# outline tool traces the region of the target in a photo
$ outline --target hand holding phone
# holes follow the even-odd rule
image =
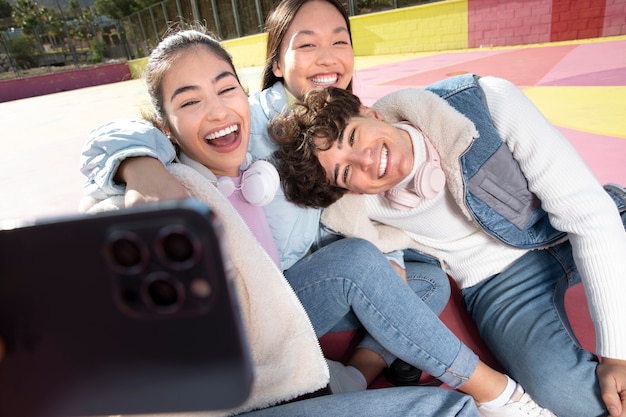
[[[249,394],[252,379],[251,366],[234,291],[229,276],[229,263],[220,243],[221,227],[207,206],[192,200],[153,204],[93,215],[83,215],[43,220],[30,225],[0,230],[0,335],[4,340],[4,358],[0,363],[0,416],[75,416],[196,411],[231,408],[243,403]]]

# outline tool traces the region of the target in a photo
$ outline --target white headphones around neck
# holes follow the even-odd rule
[[[217,181],[217,188],[226,197],[230,196],[236,189],[240,189],[242,197],[250,204],[256,206],[265,206],[273,200],[280,184],[278,172],[272,164],[264,160],[260,160],[250,163],[251,158],[248,153],[246,161],[242,165],[242,171],[240,184],[237,188],[231,177],[220,177]]]
[[[435,148],[425,134],[421,132],[426,148],[427,159],[418,169],[413,180],[413,186],[411,190],[398,187],[389,190],[383,195],[389,200],[391,207],[401,210],[410,210],[418,205],[422,199],[431,199],[437,196],[443,189],[445,185],[445,176],[441,168],[439,156]]]

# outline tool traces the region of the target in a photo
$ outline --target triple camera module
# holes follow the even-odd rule
[[[112,271],[116,277],[118,297],[124,309],[132,314],[141,315],[189,313],[206,306],[206,301],[211,294],[211,285],[206,272],[201,269],[202,242],[185,224],[173,224],[155,228],[121,228],[110,232],[105,243],[105,256]]]

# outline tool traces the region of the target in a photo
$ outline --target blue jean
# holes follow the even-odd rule
[[[242,414],[251,417],[280,417],[285,416],[294,417],[345,416],[374,417],[387,416],[418,417],[479,417],[474,401],[470,397],[448,389],[429,387],[396,387],[330,395],[304,400]]]
[[[601,397],[599,384],[595,374],[598,358],[592,353],[583,349],[573,332],[566,314],[564,299],[566,290],[573,285],[580,285],[580,275],[573,258],[571,245],[568,241],[548,249],[529,252],[500,274],[462,291],[467,308],[477,325],[482,338],[512,378],[520,382],[538,404],[548,408],[559,416],[576,417],[591,417],[608,415]],[[626,214],[621,219],[626,221]]]
[[[410,286],[405,283],[382,253],[372,244],[362,239],[346,238],[327,245],[301,260],[284,273],[307,312],[318,336],[334,331],[364,327],[371,339],[363,343],[384,356],[387,363],[397,357],[439,379],[450,386],[457,388],[465,382],[474,371],[478,361],[477,356],[458,339],[440,320],[437,315],[445,305],[449,294],[449,287],[443,292],[443,296],[432,288],[448,287],[447,278],[441,269],[434,265],[414,262],[407,263]],[[415,289],[422,293],[423,298],[416,294]],[[437,312],[430,308],[425,300],[429,302]]]

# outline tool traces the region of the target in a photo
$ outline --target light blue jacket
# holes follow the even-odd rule
[[[287,201],[281,188],[272,202],[263,208],[264,210],[281,257],[281,266],[286,270],[307,254],[316,243],[321,246],[320,210],[311,208],[300,207]],[[288,111],[287,94],[281,82],[277,82],[272,87],[250,95],[249,100],[251,112],[251,122],[249,151],[254,159],[268,159],[277,147],[269,136],[267,127],[269,120],[279,115],[284,111]]]
[[[154,157],[166,165],[172,163],[176,156],[174,147],[165,135],[146,121],[136,120],[119,120],[104,124],[92,131],[81,155],[81,172],[88,177],[84,187],[85,194],[98,199],[103,199],[110,196],[123,194],[125,190],[124,185],[117,184],[112,180],[121,162],[128,157],[143,156]],[[320,209],[300,207],[287,201],[281,188],[273,201],[264,208],[274,239],[278,249],[283,270],[288,269],[312,250],[338,238],[320,226]],[[268,159],[277,147],[269,136],[267,129],[268,121],[282,112],[288,110],[287,95],[282,83],[278,82],[273,86],[261,92],[253,93],[249,98],[251,113],[251,132],[249,150],[253,160]],[[400,252],[387,255],[396,263],[404,266]]]

